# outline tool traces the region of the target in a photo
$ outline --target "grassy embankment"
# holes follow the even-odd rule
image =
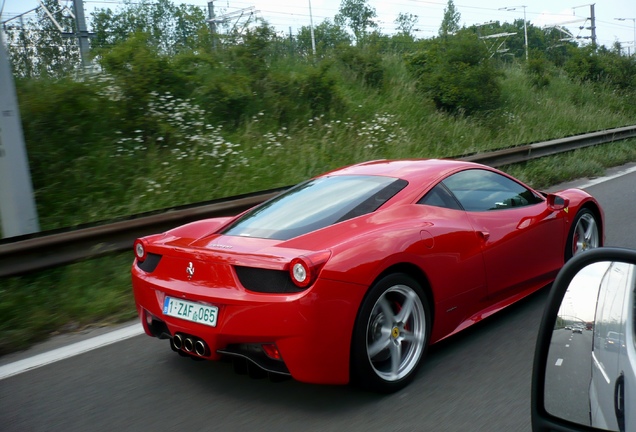
[[[386,64],[385,86],[381,91],[371,90],[353,81],[342,89],[341,96],[347,108],[337,119],[309,118],[288,128],[272,128],[265,111],[231,132],[203,122],[201,110],[189,102],[157,95],[156,100],[167,123],[176,129],[184,117],[193,121],[194,139],[170,149],[143,139],[144,130],[129,136],[118,135],[116,131],[102,130],[100,142],[68,149],[29,142],[29,152],[40,152],[39,163],[32,167],[42,229],[68,227],[153,210],[292,184],[329,169],[370,159],[450,157],[636,123],[636,110],[628,97],[596,86],[575,84],[561,76],[554,76],[549,86],[540,90],[531,87],[521,69],[514,67],[506,68],[503,83],[504,104],[498,112],[482,118],[454,117],[435,111],[433,105],[419,94],[401,61],[391,57]],[[134,318],[135,314],[129,281],[129,268],[133,254],[124,253],[23,276],[0,280],[0,332],[0,355],[21,349],[58,331],[69,331],[93,324],[101,325]],[[605,167],[636,160],[636,144],[632,140],[503,168],[536,188],[543,188],[562,181],[601,174]],[[29,92],[23,92],[21,104],[37,108],[42,101]],[[100,127],[97,118],[94,125],[88,123],[63,126],[76,129]],[[50,93],[46,96],[53,102],[64,95]],[[67,151],[75,153],[69,161]],[[43,159],[51,161],[45,168]]]

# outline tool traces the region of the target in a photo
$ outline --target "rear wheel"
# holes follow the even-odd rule
[[[566,262],[572,257],[580,253],[600,246],[599,224],[593,212],[588,209],[582,209],[577,214],[575,218],[566,244],[565,257]]]
[[[417,282],[405,274],[399,273],[384,277],[371,287],[361,306],[354,329],[352,348],[351,376],[354,383],[366,389],[387,393],[401,389],[413,379],[416,371],[424,356],[430,332],[430,310],[422,290]]]

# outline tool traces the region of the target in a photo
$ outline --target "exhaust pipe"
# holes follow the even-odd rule
[[[189,338],[186,338],[183,344],[183,347],[186,352],[192,352],[194,348],[194,342],[192,338],[188,337]]]
[[[183,352],[190,353],[194,353],[199,356],[203,357],[208,354],[208,348],[206,344],[203,340],[188,335],[177,333],[172,337],[171,345],[174,350],[183,354]]]
[[[177,334],[174,335],[173,340],[173,345],[178,349],[182,349],[183,345],[183,339],[181,335],[177,333]]]
[[[202,340],[197,340],[194,345],[195,353],[200,356],[204,356],[206,354],[207,348],[205,344]]]

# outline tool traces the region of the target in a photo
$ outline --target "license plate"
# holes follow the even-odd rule
[[[214,306],[210,306],[170,297],[166,297],[164,301],[163,310],[163,314],[210,326],[215,327],[217,323],[218,307]]]

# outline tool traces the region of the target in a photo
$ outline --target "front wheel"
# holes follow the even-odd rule
[[[588,209],[582,209],[577,214],[575,218],[566,244],[565,257],[565,261],[580,253],[600,246],[599,224],[593,212]]]
[[[401,389],[413,379],[416,371],[424,356],[430,333],[430,311],[422,290],[417,282],[405,274],[398,273],[384,277],[371,287],[360,308],[354,330],[352,345],[351,377],[354,383],[368,390],[390,393]]]

